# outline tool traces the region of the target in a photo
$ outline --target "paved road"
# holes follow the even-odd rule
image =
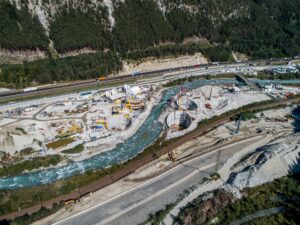
[[[269,60],[267,59],[258,60],[245,62],[227,63],[223,62],[223,63],[196,65],[181,67],[171,68],[167,68],[162,70],[150,71],[140,73],[136,76],[126,75],[122,77],[115,77],[105,81],[101,84],[107,84],[111,83],[112,84],[116,82],[125,80],[130,81],[138,80],[141,78],[143,79],[148,77],[161,76],[166,73],[171,72],[186,70],[186,71],[191,70],[189,71],[196,69],[200,67],[204,69],[207,67],[208,69],[212,68],[233,67],[241,67],[249,65],[255,65],[259,64],[264,65],[268,64]],[[56,85],[51,85],[48,87],[41,87],[36,90],[28,92],[24,92],[24,89],[7,93],[0,94],[2,99],[12,100],[17,97],[28,96],[35,96],[48,93],[53,93],[53,91],[66,90],[71,90],[75,88],[82,87],[86,87],[86,88],[94,86],[98,84],[93,80],[86,80],[88,81],[72,82],[68,82],[64,84]],[[285,63],[289,62],[293,58],[286,58],[282,59],[276,59],[275,62]]]
[[[209,69],[203,68],[197,68],[181,71],[177,71],[176,73],[166,76],[167,77],[162,76],[156,77],[156,76],[145,79],[136,80],[135,84],[140,85],[157,84],[182,78],[186,77],[195,76],[215,75],[227,73],[232,73],[234,69],[242,68],[244,69],[263,70],[267,68],[271,68],[274,67],[269,65],[267,66],[249,66],[241,64],[233,64],[231,65],[225,65],[228,72],[224,72],[225,66],[223,65],[215,66],[207,68]],[[29,102],[32,104],[40,104],[46,101],[55,100],[61,100],[62,96],[67,97],[73,97],[78,95],[74,90],[74,94],[63,94],[53,97],[41,98],[33,100],[26,99],[15,102],[12,102],[0,104],[0,109],[5,108],[9,105],[10,106],[21,107],[27,104],[25,102]],[[42,96],[50,91],[48,90],[40,90],[36,92],[29,92],[17,94],[19,96],[28,96],[26,95],[38,96]],[[112,88],[113,87],[107,87],[103,88],[95,87],[95,90],[103,92]],[[11,98],[13,99],[17,96],[8,96],[4,97],[0,97],[3,101]],[[113,86],[116,88],[122,87],[125,85],[124,84],[120,85]],[[73,87],[69,87],[70,90]],[[59,93],[58,89],[56,92]],[[53,89],[51,92],[53,93]]]
[[[158,210],[163,208],[168,204],[174,202],[177,198],[185,189],[198,183],[204,177],[215,171],[217,162],[218,160],[219,162],[218,168],[233,154],[252,142],[252,140],[247,140],[223,148],[220,152],[218,150],[204,155],[182,164],[167,172],[147,182],[143,185],[136,188],[132,191],[126,193],[107,202],[95,206],[88,210],[87,210],[54,224],[75,225],[88,224],[90,225],[95,224],[102,225],[106,224],[119,225],[132,225],[139,224],[146,220],[148,214],[158,211]]]

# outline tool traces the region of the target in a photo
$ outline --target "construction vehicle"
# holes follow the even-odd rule
[[[99,119],[101,120],[97,120],[96,123],[101,126],[105,127],[107,130],[107,122],[103,119]]]
[[[98,77],[97,80],[98,81],[102,81],[106,80],[106,77],[104,76],[100,76],[102,77]]]
[[[24,92],[28,92],[35,91],[39,88],[35,87],[28,87],[30,88],[26,88],[22,91]]]
[[[79,203],[79,200],[70,199],[70,200],[65,201],[64,204],[66,206],[71,206],[75,204]]]
[[[130,111],[131,113],[132,111],[132,107],[130,99],[128,99],[127,102],[126,106]]]

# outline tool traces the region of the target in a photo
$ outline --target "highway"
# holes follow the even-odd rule
[[[175,72],[181,72],[179,71],[186,72],[191,71],[197,69],[206,69],[227,67],[231,67],[231,66],[235,67],[251,65],[265,65],[270,64],[270,60],[253,60],[255,61],[243,62],[229,63],[225,62],[221,63],[199,64],[188,66],[172,68],[151,71],[141,72],[134,75],[129,74],[127,75],[119,76],[115,77],[111,77],[104,81],[86,80],[87,81],[73,82],[63,83],[55,85],[47,85],[39,87],[35,90],[27,91],[29,92],[24,92],[25,89],[18,90],[4,93],[0,93],[1,99],[14,99],[15,97],[36,96],[40,94],[44,94],[56,92],[63,90],[71,90],[75,88],[87,88],[92,87],[96,85],[102,85],[113,84],[117,82],[126,81],[130,82],[131,81],[136,81],[141,79],[161,76],[166,73]],[[274,62],[287,63],[293,59],[289,58],[282,59],[273,59]]]
[[[167,73],[165,75],[149,77],[144,77],[139,79],[133,78],[136,80],[127,79],[127,83],[131,82],[132,84],[141,85],[153,84],[157,84],[174,80],[187,77],[196,76],[203,76],[210,75],[214,76],[219,74],[234,73],[241,69],[253,69],[254,71],[263,70],[274,66],[250,66],[238,64],[236,65],[227,65],[226,67],[223,65],[216,66],[212,66],[208,68],[196,68],[188,70],[184,70],[175,72]],[[0,97],[1,100],[0,107],[5,107],[8,105],[22,105],[22,102],[29,101],[33,104],[43,101],[46,99],[60,99],[63,94],[65,98],[66,97],[72,97],[77,95],[74,89],[74,86],[68,86],[70,87],[60,88],[64,91],[69,90],[70,94],[64,94],[59,92],[59,90],[42,90],[38,89],[37,91],[23,93],[23,92],[13,95],[6,96]],[[106,87],[97,86],[97,83],[93,82],[93,84],[88,84],[80,85],[80,89],[84,87],[89,88],[93,87],[93,90],[95,90],[103,92],[112,88],[112,86]],[[114,85],[113,88],[123,87],[124,83],[122,84]],[[48,97],[47,93],[51,94],[55,93],[55,96]],[[34,100],[25,98],[32,97]],[[26,99],[14,99],[17,98],[24,98]],[[230,72],[224,72],[228,70]]]
[[[141,77],[133,82],[129,79],[126,79],[130,82],[136,85],[159,84],[170,81],[183,78],[195,76],[205,76],[209,74],[213,76],[220,74],[240,72],[241,69],[251,69],[255,71],[259,71],[273,67],[271,66],[248,66],[248,64],[242,64],[229,64],[225,66],[221,65],[216,66],[214,65],[207,68],[202,67],[186,70],[174,71],[160,76],[146,77]],[[2,97],[0,95],[0,109],[7,107],[7,105],[18,107],[22,107],[26,102],[30,101],[31,104],[39,104],[48,100],[57,100],[61,99],[62,95],[65,97],[74,97],[78,95],[73,89],[76,87],[70,86],[63,88],[63,91],[70,90],[70,94],[59,94],[59,90],[39,90],[31,92],[21,93],[15,95],[11,95]],[[94,89],[92,90],[97,91],[104,92],[111,89],[112,87],[103,87],[95,86],[96,83],[93,80]],[[35,98],[30,100],[31,99],[16,100],[16,102],[14,98],[19,97],[30,97],[28,96]],[[43,95],[49,92],[52,93],[56,93],[55,96],[48,97]],[[112,86],[115,88],[123,87],[124,83],[122,84]]]
[[[251,139],[238,142],[213,151],[200,156],[183,163],[172,169],[152,179],[147,181],[139,186],[125,192],[105,202],[100,203],[89,209],[80,212],[62,220],[53,223],[53,225],[60,225],[58,224],[69,225],[93,224],[102,225],[106,224],[117,225],[132,225],[139,224],[146,220],[148,215],[162,209],[168,204],[174,202],[184,190],[200,182],[203,178],[208,176],[218,168],[220,168],[234,153],[247,146],[253,143],[252,137]]]

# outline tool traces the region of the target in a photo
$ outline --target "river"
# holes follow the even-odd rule
[[[163,125],[157,121],[161,113],[165,107],[168,99],[177,94],[179,90],[179,87],[172,87],[164,91],[161,101],[158,105],[154,106],[149,116],[135,134],[124,142],[119,144],[113,149],[109,151],[103,152],[88,159],[77,162],[73,162],[63,166],[55,168],[51,168],[27,173],[12,177],[5,177],[0,179],[0,190],[7,189],[15,189],[35,186],[53,182],[57,180],[70,177],[84,172],[103,168],[129,160],[141,152],[158,138],[163,129]],[[190,90],[210,83],[219,84],[229,84],[235,81],[231,79],[224,80],[197,80],[186,83],[182,86]],[[300,83],[299,79],[297,83]]]

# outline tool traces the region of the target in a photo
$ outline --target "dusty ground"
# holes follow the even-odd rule
[[[8,152],[12,155],[25,148],[30,147],[37,151],[42,147],[34,143],[38,140],[44,143],[49,143],[56,139],[58,132],[62,130],[65,131],[73,127],[79,127],[83,130],[74,135],[75,141],[67,145],[55,149],[59,154],[62,150],[71,148],[82,142],[82,140],[89,137],[90,132],[94,132],[90,128],[94,119],[100,117],[108,118],[112,117],[111,113],[111,109],[114,104],[112,103],[99,102],[91,104],[89,99],[81,99],[78,94],[71,97],[61,96],[60,99],[54,98],[50,98],[44,101],[31,101],[5,107],[4,105],[0,110],[0,148],[2,145],[2,151]],[[138,112],[132,111],[132,114],[125,106],[121,113],[123,119],[125,114],[133,118],[131,124],[127,129],[118,131],[111,131],[108,129],[103,129],[97,133],[98,136],[103,135],[97,140],[86,143],[86,150],[81,153],[67,156],[74,161],[79,161],[90,157],[101,152],[110,150],[120,143],[127,139],[135,133],[147,118],[151,112],[152,107],[158,103],[161,97],[161,91],[157,91],[151,97],[149,101],[145,100],[147,106],[143,112]],[[66,110],[71,111],[84,104],[89,104],[88,111],[75,113],[69,115],[65,113]],[[95,92],[94,97],[97,98],[98,96]],[[48,149],[45,153],[49,154]],[[6,136],[9,131],[9,137]],[[57,101],[61,101],[59,105]],[[9,139],[13,139],[8,143]]]
[[[147,71],[164,69],[169,68],[184,66],[189,66],[197,64],[207,64],[208,60],[200,53],[196,53],[195,55],[191,56],[183,56],[175,58],[173,57],[166,58],[160,59],[146,59],[141,62],[123,62],[123,69],[118,75],[130,74],[133,72],[143,72]]]

